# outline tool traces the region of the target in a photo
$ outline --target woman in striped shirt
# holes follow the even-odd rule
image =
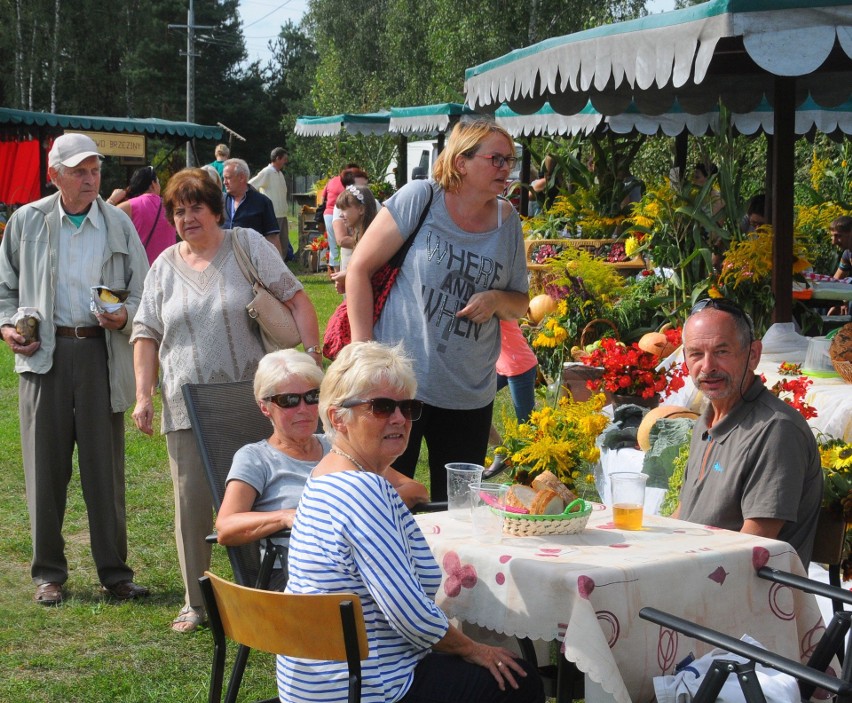
[[[333,448],[317,465],[307,483],[298,508],[290,544],[288,593],[354,592],[361,600],[367,626],[370,653],[363,665],[363,703],[477,702],[544,703],[544,693],[536,670],[505,649],[476,643],[450,624],[433,600],[441,581],[441,572],[414,518],[383,474],[405,449],[412,424],[420,415],[422,403],[414,399],[416,382],[411,363],[400,350],[374,342],[350,343],[330,367],[320,389],[320,414]],[[346,664],[279,657],[277,667],[279,695],[286,703],[346,701],[348,684]]]

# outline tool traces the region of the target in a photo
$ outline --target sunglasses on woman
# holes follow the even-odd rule
[[[385,398],[363,399],[355,398],[341,402],[340,408],[351,408],[362,405],[369,405],[371,414],[380,419],[386,419],[392,415],[398,407],[405,420],[415,421],[421,418],[423,406],[423,402],[415,399],[397,401],[389,398]]]
[[[291,409],[297,407],[303,399],[306,405],[317,405],[319,401],[319,389],[313,389],[302,394],[296,393],[283,393],[270,396],[263,400],[271,402],[284,409]]]

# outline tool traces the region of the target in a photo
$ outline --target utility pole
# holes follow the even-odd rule
[[[168,25],[168,29],[187,29],[187,48],[185,54],[187,58],[186,101],[186,121],[191,123],[195,121],[195,59],[197,55],[195,51],[195,29],[213,29],[212,26],[195,25],[194,16],[194,0],[189,0],[186,25]],[[196,165],[193,153],[193,141],[186,141],[186,167],[192,167]]]

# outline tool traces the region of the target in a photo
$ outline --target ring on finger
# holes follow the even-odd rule
[[[501,668],[503,666],[503,662],[501,661],[497,661],[496,664],[498,668]]]

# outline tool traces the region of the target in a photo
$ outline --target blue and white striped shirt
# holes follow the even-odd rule
[[[362,703],[395,703],[409,690],[415,666],[448,631],[448,620],[433,600],[441,581],[441,571],[413,517],[393,487],[383,478],[369,472],[344,471],[309,479],[300,500],[290,542],[288,593],[354,592],[361,598],[369,641],[369,659],[362,663],[363,682]],[[277,677],[280,698],[287,703],[345,702],[347,697],[347,668],[345,663],[318,662],[278,656]]]

